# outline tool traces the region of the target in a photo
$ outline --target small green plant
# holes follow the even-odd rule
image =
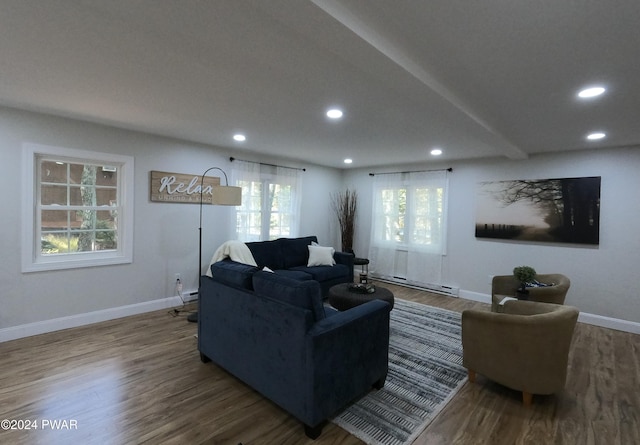
[[[526,287],[526,283],[530,283],[534,282],[536,275],[535,269],[529,266],[518,266],[513,269],[513,274],[516,279],[521,283],[520,290],[524,291]]]
[[[535,279],[536,273],[535,269],[529,266],[519,266],[514,268],[513,273],[518,281],[523,282],[531,282]]]

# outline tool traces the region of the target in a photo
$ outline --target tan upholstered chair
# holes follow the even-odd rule
[[[553,283],[553,286],[527,288],[529,292],[528,300],[540,302],[559,304],[564,304],[565,298],[570,286],[570,282],[569,278],[561,274],[539,274],[535,277],[539,282],[547,284]],[[520,283],[512,274],[505,276],[494,276],[492,280],[492,311],[498,312],[498,303],[506,296],[515,297]]]
[[[569,352],[573,334],[579,312],[575,307],[553,304],[514,300],[505,303],[503,313],[474,310],[467,310],[462,313],[463,366],[468,369],[470,382],[475,382],[476,372],[504,386],[522,392],[524,405],[531,405],[532,394],[551,394],[562,390],[565,385]]]

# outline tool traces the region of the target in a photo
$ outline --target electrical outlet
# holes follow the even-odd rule
[[[180,280],[181,280],[181,274],[179,273],[175,273],[175,281]]]

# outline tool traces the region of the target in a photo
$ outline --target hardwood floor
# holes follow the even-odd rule
[[[362,444],[360,440],[329,423],[317,441],[307,440],[301,424],[270,402],[213,364],[201,364],[196,346],[196,324],[186,322],[184,313],[175,317],[165,310],[0,344],[0,419],[15,420],[14,426],[38,426],[32,430],[0,430],[0,443],[23,444],[128,444],[132,443],[169,444]],[[640,336],[586,325],[578,324],[570,358],[568,382],[564,392],[554,396],[534,396],[533,407],[523,408],[520,394],[502,387],[479,376],[475,384],[467,384],[413,444],[621,444],[640,443]],[[488,305],[385,284],[398,297],[457,311],[469,308],[488,309]]]

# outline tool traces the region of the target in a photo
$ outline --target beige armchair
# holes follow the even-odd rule
[[[539,274],[535,277],[539,282],[547,284],[553,283],[553,286],[527,288],[529,292],[529,300],[539,302],[559,304],[564,304],[565,298],[570,286],[570,282],[569,278],[561,274]],[[506,296],[515,297],[520,283],[512,274],[507,276],[494,276],[492,280],[492,311],[498,312],[498,303]]]
[[[565,384],[570,346],[579,311],[574,307],[554,304],[512,300],[505,303],[503,313],[473,310],[465,310],[462,315],[463,366],[467,368],[470,382],[475,382],[476,372],[500,384],[515,390],[522,391],[524,404],[530,406],[533,394],[550,394],[561,391]]]

